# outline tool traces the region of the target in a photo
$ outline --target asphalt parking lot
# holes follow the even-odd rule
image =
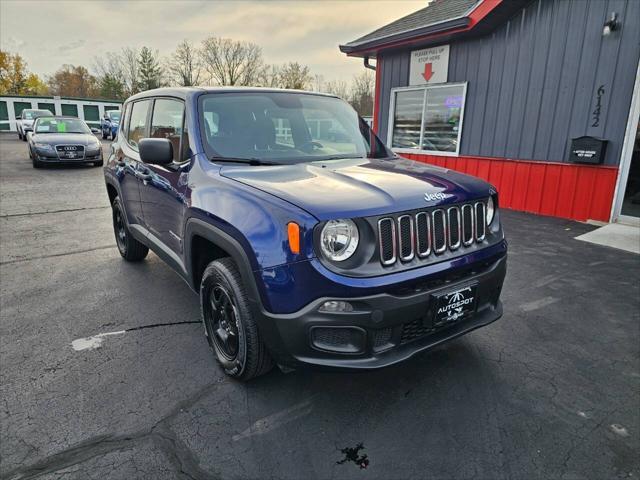
[[[268,478],[309,479],[344,478],[373,479],[436,478],[516,479],[555,478],[639,478],[640,469],[640,256],[572,239],[594,226],[506,211],[502,216],[510,243],[509,270],[503,293],[505,317],[488,327],[394,367],[368,373],[273,372],[246,385],[225,378],[210,353],[199,320],[198,300],[184,282],[153,254],[140,264],[126,264],[119,256],[112,233],[110,212],[100,167],[32,169],[25,144],[14,135],[1,134],[0,147],[0,476],[7,479]],[[123,330],[127,332],[103,337],[100,349],[76,351],[71,345],[74,339]],[[366,470],[351,461],[337,463],[360,444],[357,456],[368,455]]]

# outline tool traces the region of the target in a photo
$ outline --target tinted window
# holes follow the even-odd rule
[[[184,111],[184,105],[182,101],[169,99],[157,99],[155,102],[152,119],[150,136],[153,138],[166,138],[170,140],[173,145],[174,161],[180,161],[180,148],[182,135]]]
[[[128,134],[127,136],[128,142],[136,151],[139,140],[147,136],[148,128],[147,121],[149,108],[151,104],[151,100],[145,100],[143,101],[135,102],[132,107],[129,124]]]

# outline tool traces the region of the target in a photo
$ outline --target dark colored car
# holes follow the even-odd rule
[[[126,261],[144,260],[149,248],[176,270],[199,296],[206,336],[226,374],[246,380],[269,370],[275,362],[284,367],[308,365],[330,368],[367,369],[387,366],[497,320],[502,314],[500,295],[506,271],[507,246],[501,226],[496,189],[480,179],[398,157],[388,149],[349,105],[336,97],[308,92],[233,88],[183,88],[150,90],[126,100],[121,128],[104,170],[118,249]]]
[[[44,116],[54,116],[49,110],[43,109],[23,109],[20,118],[16,121],[17,130],[19,139],[26,141],[27,139],[27,133],[33,131],[33,125],[37,118]]]
[[[112,138],[110,139],[115,140],[118,130],[121,118],[121,110],[110,110],[105,112],[104,116],[101,121],[101,128],[102,138],[105,139]]]
[[[85,122],[77,118],[61,116],[38,117],[34,125],[34,131],[28,137],[29,156],[33,163],[33,168],[39,168],[47,164],[82,164],[90,163],[96,166],[103,166],[102,145]]]

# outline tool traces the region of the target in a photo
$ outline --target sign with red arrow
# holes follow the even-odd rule
[[[441,46],[428,48],[411,52],[410,76],[409,85],[446,83],[448,79],[449,45],[443,45]]]

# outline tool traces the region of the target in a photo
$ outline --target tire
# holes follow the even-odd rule
[[[147,246],[136,240],[131,234],[129,230],[125,219],[124,212],[120,199],[117,196],[112,203],[112,217],[117,247],[122,257],[126,260],[132,262],[142,261],[147,255],[149,250]]]
[[[22,134],[18,131],[18,136],[19,140],[22,140],[23,138]]]
[[[107,136],[104,132],[104,130],[102,130],[102,139],[107,139]]]
[[[43,163],[33,157],[32,158],[32,162],[33,168],[34,168],[38,169],[43,167]]]
[[[200,292],[201,315],[208,341],[218,362],[228,376],[246,381],[269,372],[273,367],[274,363],[261,337],[256,323],[252,316],[247,293],[235,262],[228,257],[211,262],[205,270],[201,281]],[[236,348],[230,348],[234,341],[237,343]],[[225,337],[227,342],[222,341],[221,337]],[[228,301],[225,303],[225,295]]]
[[[104,163],[103,160],[99,160],[101,161],[95,162],[93,164],[94,167],[99,167],[103,166]]]

